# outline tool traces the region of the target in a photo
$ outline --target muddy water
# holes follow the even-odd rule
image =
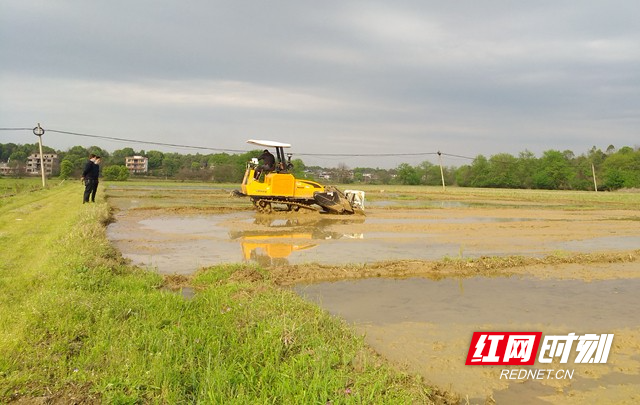
[[[399,280],[379,279],[325,283],[294,287],[295,291],[307,299],[319,304],[330,312],[354,323],[358,330],[365,333],[367,343],[384,356],[414,372],[420,373],[431,383],[469,397],[472,403],[482,403],[490,394],[499,403],[520,403],[526,397],[532,403],[544,403],[544,399],[556,403],[623,403],[634,396],[640,399],[640,318],[637,311],[640,306],[640,279],[599,281],[588,283],[576,280],[545,280],[513,278],[479,278],[435,281],[416,278]],[[615,333],[615,339],[607,364],[587,365],[577,364],[554,364],[553,368],[576,369],[572,380],[508,381],[499,378],[502,366],[464,366],[473,331],[542,331],[543,335],[556,334]],[[533,368],[548,368],[537,364]]]
[[[274,218],[256,218],[253,212],[183,217],[164,216],[149,218],[122,217],[108,227],[107,236],[124,255],[138,265],[157,268],[161,273],[190,274],[202,266],[247,261],[254,261],[266,266],[315,262],[325,264],[367,263],[376,261],[413,258],[424,259],[435,259],[448,255],[458,255],[460,248],[457,244],[440,243],[431,235],[418,232],[348,232],[348,228],[355,223],[364,222],[364,218],[339,219],[318,217],[297,219]]]
[[[633,249],[640,247],[640,235],[622,221],[615,222],[621,229],[613,234],[597,221],[585,231],[585,225],[572,217],[556,222],[554,230],[534,216],[480,216],[476,214],[454,215],[438,210],[434,212],[420,210],[415,212],[382,212],[366,216],[339,217],[315,214],[291,216],[284,215],[260,216],[250,210],[226,214],[192,215],[155,215],[123,211],[107,229],[108,238],[136,265],[152,267],[163,273],[189,274],[204,266],[253,260],[265,266],[314,263],[334,265],[408,259],[435,260],[447,257],[477,257],[485,255],[541,255],[562,249],[570,251],[589,252],[598,250]]]
[[[107,236],[122,253],[124,257],[130,259],[135,265],[154,268],[164,274],[189,274],[202,267],[223,263],[236,263],[242,261],[242,255],[238,248],[237,243],[230,240],[228,227],[223,225],[226,221],[244,218],[244,214],[223,214],[208,216],[168,216],[150,217],[118,216],[116,221],[107,227]]]

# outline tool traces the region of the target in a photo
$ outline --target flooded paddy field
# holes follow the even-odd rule
[[[269,269],[276,283],[290,285],[301,295],[353,323],[376,351],[409,372],[422,374],[427,381],[481,404],[488,396],[500,403],[511,403],[517,398],[532,398],[532,403],[619,403],[628,398],[640,399],[640,319],[635,313],[640,303],[637,292],[640,278],[640,194],[454,189],[445,191],[423,187],[396,187],[392,190],[367,189],[366,216],[323,215],[315,212],[256,214],[248,200],[230,197],[231,187],[174,184],[167,186],[109,185],[106,195],[115,210],[115,220],[107,229],[109,239],[132,263],[168,274],[190,275],[202,267],[226,263],[257,263]],[[608,364],[577,365],[574,379],[549,381],[506,381],[499,378],[501,366],[464,366],[473,331],[517,331],[521,330],[552,334],[583,333],[615,333],[615,338]]]
[[[640,393],[640,319],[638,315],[640,278],[587,282],[580,280],[542,280],[530,277],[474,277],[465,279],[430,280],[423,278],[395,279],[381,278],[302,285],[294,287],[299,294],[354,324],[370,346],[397,364],[420,373],[431,384],[469,396],[471,403],[483,403],[490,395],[499,403],[528,403],[521,398],[526,395],[532,403],[564,403],[566,397],[575,403],[624,403],[625,396]],[[574,379],[549,379],[513,382],[500,377],[503,366],[465,366],[471,334],[475,331],[542,331],[546,334],[589,333],[615,333],[614,345],[607,364],[553,364],[545,368],[576,370]]]
[[[521,255],[538,257],[559,251],[588,253],[640,249],[640,223],[637,210],[572,210],[517,208],[484,205],[478,208],[458,201],[448,205],[439,200],[428,202],[441,208],[408,209],[402,205],[392,208],[368,208],[366,216],[341,216],[320,214],[316,212],[257,214],[245,200],[230,197],[228,190],[210,190],[208,194],[199,189],[168,190],[164,196],[157,188],[135,191],[129,196],[120,190],[109,198],[118,209],[115,222],[108,227],[108,236],[124,255],[138,265],[155,267],[162,273],[192,273],[202,266],[252,261],[265,265],[280,265],[313,263],[329,265],[365,264],[394,260],[439,260],[445,258],[470,258]]]

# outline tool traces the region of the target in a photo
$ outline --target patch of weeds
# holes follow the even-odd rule
[[[267,270],[252,264],[227,264],[200,269],[194,276],[192,280],[193,286],[197,287],[201,287],[231,280],[236,281],[261,281],[266,280],[269,276]]]

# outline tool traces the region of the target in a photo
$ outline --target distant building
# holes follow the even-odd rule
[[[148,158],[141,156],[134,156],[132,157],[125,157],[125,164],[130,173],[148,173]]]
[[[0,175],[10,175],[16,173],[17,171],[15,167],[11,167],[8,163],[0,163]]]
[[[50,175],[59,173],[59,160],[57,154],[43,154],[44,172],[46,175]],[[26,170],[26,174],[37,175],[41,174],[41,163],[40,154],[32,154],[27,159]]]

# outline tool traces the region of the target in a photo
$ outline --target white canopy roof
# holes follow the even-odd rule
[[[265,140],[256,140],[250,139],[252,140],[247,140],[247,143],[253,144],[266,147],[275,147],[290,148],[291,146],[290,144],[273,141]]]

